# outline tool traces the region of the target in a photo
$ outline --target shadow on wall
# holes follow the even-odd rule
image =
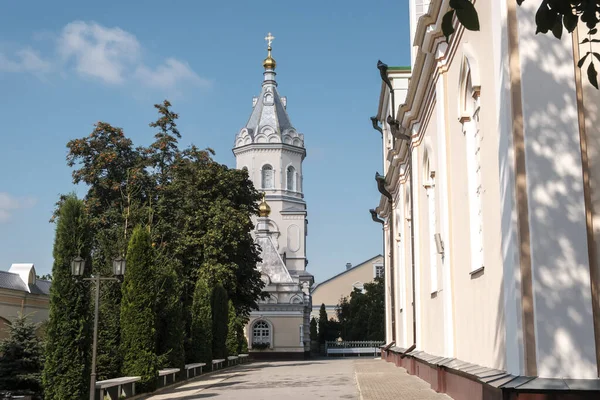
[[[535,34],[535,14],[538,4],[524,2],[521,7],[517,7],[523,100],[526,169],[529,210],[537,360],[538,375],[542,377],[563,377],[594,378],[596,374],[595,349],[591,325],[592,315],[582,178],[573,59],[571,45],[571,36],[563,32],[563,45],[551,35]],[[516,262],[513,277],[505,277],[505,284],[510,284],[506,301],[508,307],[517,306],[512,301],[520,295],[520,275],[518,259],[505,247],[503,251],[504,263]],[[503,240],[515,240],[516,219],[513,215],[509,223],[506,213],[503,219]],[[500,151],[500,171],[514,170],[514,161]],[[503,352],[504,324],[499,324],[496,336],[498,356]],[[587,104],[588,109],[596,124],[597,105]],[[510,99],[502,98],[501,107],[509,107]],[[506,186],[508,177],[501,174],[501,183]],[[519,325],[516,332],[522,339],[522,329]],[[512,135],[511,126],[502,135]],[[517,316],[517,326],[522,322],[520,312]],[[505,301],[501,299],[498,308],[503,309]],[[513,201],[504,197],[503,202]],[[523,356],[518,354],[521,364]]]

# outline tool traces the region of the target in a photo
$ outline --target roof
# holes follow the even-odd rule
[[[257,264],[257,268],[262,274],[266,274],[273,284],[286,283],[291,283],[293,281],[284,263],[275,246],[271,237],[267,236],[260,236],[256,238],[256,242],[261,248],[261,261]]]
[[[379,257],[382,257],[382,253],[368,259],[363,262],[351,267],[351,268],[347,269],[340,273],[322,282],[316,284],[312,287],[311,292],[311,293],[315,291],[319,286],[339,277],[347,273],[348,273],[356,268],[361,266]]]
[[[5,271],[0,271],[0,288],[29,292],[27,285],[26,285],[18,274],[13,273]]]
[[[409,66],[390,66],[392,67],[388,67],[388,71],[411,71],[411,67]]]
[[[263,128],[269,127],[275,130],[275,132],[280,133],[293,128],[281,98],[275,85],[268,85],[263,85],[261,92],[258,97],[252,113],[245,127],[255,135],[263,130]]]
[[[264,78],[260,94],[253,99],[253,110],[247,122],[237,135],[234,148],[240,147],[253,144],[265,144],[282,143],[304,150],[304,136],[296,131],[291,122],[286,110],[287,99],[279,94],[275,77],[276,73],[271,69],[265,69]]]
[[[12,264],[12,265],[9,271],[0,271],[0,289],[5,289],[12,290],[39,295],[49,295],[51,282],[46,280],[35,279],[35,269],[33,264]]]

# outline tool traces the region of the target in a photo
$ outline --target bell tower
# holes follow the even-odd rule
[[[272,55],[272,42],[274,38],[270,33],[265,39],[268,45],[266,58],[263,62],[263,79],[260,94],[252,99],[252,112],[246,124],[236,136],[233,151],[236,158],[236,168],[247,170],[250,178],[258,190],[265,193],[265,198],[271,209],[268,221],[268,228],[277,251],[292,277],[304,276],[307,263],[306,253],[307,213],[303,192],[302,163],[306,155],[304,144],[304,135],[297,132],[291,123],[287,111],[287,98],[279,95],[275,69],[277,64]]]

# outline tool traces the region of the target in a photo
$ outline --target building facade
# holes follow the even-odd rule
[[[0,271],[0,340],[8,337],[8,333],[7,329],[13,319],[20,314],[28,317],[31,322],[36,323],[40,323],[46,321],[49,315],[49,298],[50,282],[45,280],[37,279],[34,264],[12,264],[8,272],[4,271]]]
[[[382,135],[383,175],[375,176],[382,199],[372,215],[384,227],[386,282],[386,338],[390,346],[383,356],[430,382],[433,388],[456,399],[559,398],[564,395],[598,396],[600,366],[599,266],[597,253],[600,176],[600,145],[597,119],[600,94],[582,76],[576,62],[587,50],[578,44],[587,32],[584,26],[558,40],[550,35],[535,34],[535,13],[539,4],[524,2],[520,8],[514,0],[492,2],[474,1],[482,29],[477,32],[466,31],[454,21],[456,30],[447,43],[441,31],[442,19],[449,6],[448,0],[432,0],[426,8],[416,0],[410,0],[412,54],[411,67],[390,67],[379,65],[382,78],[378,115],[371,120]]]
[[[350,263],[346,263],[346,269],[342,272],[314,286],[311,291],[312,301],[312,310],[311,317],[318,319],[321,305],[324,304],[326,309],[328,319],[332,318],[337,319],[336,309],[339,302],[342,297],[349,297],[354,289],[364,290],[364,284],[372,282],[377,277],[384,277],[383,255],[378,255],[354,266]]]
[[[260,215],[256,221],[255,239],[262,249],[262,261],[258,266],[270,297],[259,305],[259,310],[252,312],[246,332],[250,348],[254,357],[275,357],[298,358],[305,357],[310,349],[309,329],[311,302],[309,289],[313,282],[313,276],[305,270],[308,263],[306,256],[307,212],[303,194],[302,163],[306,155],[304,136],[293,127],[286,110],[287,100],[278,93],[275,70],[276,63],[271,54],[271,42],[274,38],[269,34],[266,39],[268,43],[268,57],[263,61],[264,72],[261,93],[251,101],[253,110],[247,123],[236,136],[233,150],[238,169],[245,169],[256,188],[265,194],[260,207]]]

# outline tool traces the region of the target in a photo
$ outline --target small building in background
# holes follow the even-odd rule
[[[34,264],[24,263],[22,264],[12,264],[9,271],[0,271],[0,340],[6,338],[8,334],[7,327],[13,319],[17,317],[18,313],[28,316],[32,322],[37,323],[43,322],[47,320],[49,315],[49,299],[50,281],[37,279]]]
[[[314,286],[311,291],[312,299],[312,307],[311,318],[318,318],[321,305],[325,303],[328,319],[332,318],[336,319],[336,308],[341,298],[345,296],[349,296],[354,289],[364,290],[364,284],[371,282],[377,277],[383,277],[384,273],[384,269],[383,256],[380,254],[365,261],[355,266],[350,263],[347,263],[344,271]]]

